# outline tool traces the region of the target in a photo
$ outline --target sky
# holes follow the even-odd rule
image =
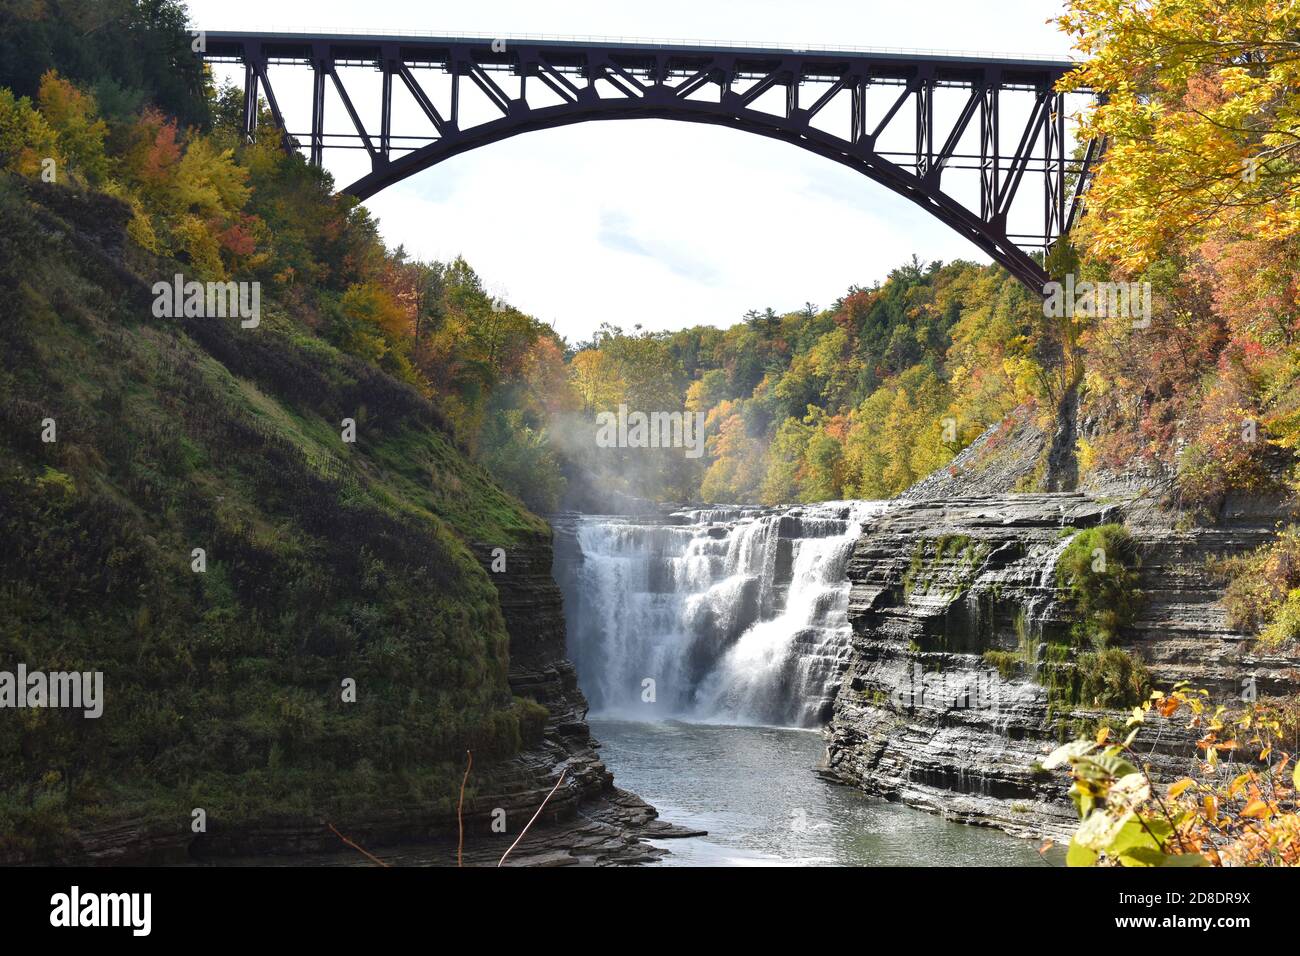
[[[551,325],[571,342],[585,340],[601,323],[668,331],[699,324],[732,325],[751,309],[795,310],[809,302],[826,308],[852,285],[869,286],[911,258],[988,260],[978,249],[913,204],[848,168],[785,143],[721,127],[659,120],[587,123],[521,135],[462,154],[393,185],[366,201],[390,247],[402,245],[417,258],[446,260],[463,254],[492,293]],[[204,29],[310,32],[415,32],[483,36],[534,34],[664,38],[791,46],[829,45],[1069,56],[1069,43],[1048,20],[1059,13],[1061,0],[724,0],[662,0],[625,4],[608,0],[477,0],[457,5],[413,0],[188,0],[193,26]],[[292,128],[309,128],[308,85],[279,80],[270,75]],[[327,151],[325,159],[341,186],[356,177],[362,152],[336,159]]]

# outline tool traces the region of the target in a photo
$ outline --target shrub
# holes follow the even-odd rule
[[[1296,799],[1300,778],[1285,748],[1293,745],[1293,704],[1277,707],[1268,702],[1252,703],[1237,713],[1209,705],[1207,692],[1178,684],[1169,693],[1155,692],[1126,721],[1131,730],[1122,741],[1111,743],[1111,728],[1103,728],[1091,739],[1077,739],[1058,749],[1041,764],[1042,769],[1068,768],[1073,784],[1069,792],[1081,821],[1069,844],[1068,866],[1300,866],[1300,815]],[[1175,781],[1156,781],[1135,742],[1142,727],[1175,718],[1202,734],[1189,775]]]
[[[15,97],[11,90],[0,88],[0,169],[9,169],[28,176],[34,176],[41,172],[41,161],[46,158],[54,159],[57,165],[62,165],[62,155],[58,148],[56,135],[42,115],[34,109],[29,99]]]
[[[1141,701],[1150,690],[1151,682],[1145,666],[1124,649],[1112,648],[1082,653],[1072,658],[1070,649],[1060,644],[1049,646],[1048,658],[1039,672],[1039,680],[1048,690],[1049,714],[1053,716],[1076,707],[1127,708]]]
[[[1263,642],[1274,645],[1300,637],[1300,526],[1292,525],[1279,534],[1276,539],[1247,555],[1229,558],[1218,566],[1230,579],[1222,602],[1227,609],[1229,626],[1258,634]]]
[[[1081,531],[1071,540],[1057,562],[1056,573],[1058,586],[1065,590],[1078,615],[1072,632],[1081,643],[1085,640],[1099,647],[1111,640],[1133,620],[1142,597],[1137,585],[1140,562],[1134,542],[1122,524],[1111,523]]]
[[[515,697],[513,702],[518,719],[522,747],[529,747],[541,741],[544,735],[546,723],[550,716],[549,710],[543,705],[529,698]]]
[[[995,669],[1004,680],[1009,680],[1017,674],[1023,661],[1020,654],[1015,651],[992,649],[985,651],[983,655],[984,662]]]
[[[1143,699],[1150,690],[1151,682],[1145,666],[1125,650],[1118,648],[1108,648],[1080,655],[1076,664],[1078,678],[1077,697],[1081,702],[1106,707],[1128,707]]]

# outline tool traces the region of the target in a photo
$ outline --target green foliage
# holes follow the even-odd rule
[[[933,539],[919,539],[914,546],[907,569],[903,576],[904,596],[915,593],[928,594],[937,583],[945,586],[950,594],[958,595],[966,591],[989,552],[988,544],[964,534],[946,534]]]
[[[1006,680],[1024,674],[1031,675],[1048,690],[1048,719],[1056,722],[1063,738],[1070,731],[1079,731],[1081,725],[1070,725],[1064,715],[1078,708],[1124,708],[1132,706],[1145,698],[1152,685],[1149,673],[1143,663],[1121,647],[1084,651],[1059,642],[1047,642],[1042,660],[1037,659],[1038,643],[1026,624],[1023,610],[1014,619],[1018,641],[1016,649],[988,649],[982,658]],[[1090,718],[1086,724],[1095,730],[1102,718]]]
[[[550,716],[548,709],[534,700],[527,698],[515,697],[514,706],[518,722],[521,747],[529,747],[538,743],[542,738],[546,724]]]
[[[1060,721],[1060,714],[1078,706],[1111,708],[1128,707],[1144,698],[1152,683],[1144,665],[1124,649],[1105,646],[1131,623],[1143,599],[1137,585],[1140,562],[1132,536],[1121,524],[1108,524],[1082,530],[1071,537],[1056,565],[1057,586],[1063,589],[1076,614],[1071,630],[1075,646],[1049,642],[1046,660],[1039,669],[1039,680],[1048,688],[1049,718]],[[1063,736],[1068,728],[1059,724]]]
[[[1084,652],[1062,660],[1049,660],[1040,671],[1040,681],[1048,688],[1049,710],[1053,715],[1074,707],[1122,708],[1131,706],[1144,698],[1151,687],[1150,677],[1144,665],[1122,648],[1106,648],[1101,650]]]
[[[1018,674],[1024,662],[1020,653],[1016,651],[1010,651],[999,649],[988,649],[982,655],[984,661],[996,670],[1004,680],[1010,680]]]
[[[0,173],[0,274],[12,292],[0,336],[0,541],[0,658],[47,670],[98,670],[105,674],[105,715],[97,721],[55,710],[31,710],[0,725],[0,849],[57,856],[75,830],[127,821],[179,834],[192,806],[204,806],[216,826],[236,826],[284,813],[318,815],[417,806],[439,814],[452,808],[467,747],[489,780],[495,763],[541,733],[545,709],[512,700],[506,679],[508,640],[495,588],[475,557],[470,542],[503,545],[536,540],[546,528],[454,446],[435,407],[416,389],[297,328],[276,296],[266,298],[256,336],[220,319],[153,320],[145,280],[178,269],[126,246],[126,259],[110,259],[88,237],[106,235],[120,247],[131,209],[107,197],[19,182]],[[358,418],[359,441],[344,447],[337,430],[342,417]],[[41,419],[58,421],[58,442],[40,442]],[[342,679],[357,680],[357,703],[341,701]],[[206,550],[207,573],[190,569],[195,546]]]
[[[1017,610],[1013,623],[1017,636],[1017,646],[1015,650],[997,649],[986,650],[983,655],[984,661],[996,669],[1004,679],[1010,679],[1023,672],[1027,671],[1041,675],[1036,658],[1037,642],[1027,623],[1024,608]]]
[[[512,409],[492,415],[486,427],[483,438],[482,464],[507,488],[513,492],[534,512],[548,514],[558,510],[565,485],[555,450],[551,447],[544,433],[527,424],[522,410]]]
[[[1131,623],[1141,603],[1142,595],[1137,586],[1140,559],[1131,535],[1121,524],[1107,524],[1081,531],[1072,537],[1057,562],[1056,571],[1057,585],[1065,591],[1078,616],[1074,631],[1076,639],[1099,647],[1117,636],[1120,631]]]

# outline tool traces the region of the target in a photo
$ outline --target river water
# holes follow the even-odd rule
[[[785,728],[684,723],[672,721],[642,723],[596,719],[590,722],[617,784],[654,804],[665,821],[710,832],[708,836],[655,842],[671,852],[660,865],[681,866],[847,865],[1044,866],[1033,843],[986,828],[964,825],[824,781],[812,772],[824,749],[820,732]]]

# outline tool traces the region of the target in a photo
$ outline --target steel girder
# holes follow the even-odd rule
[[[1048,276],[1036,256],[1072,227],[1082,204],[1096,143],[1077,159],[1067,154],[1065,97],[1054,86],[1074,65],[1063,61],[857,52],[847,53],[633,43],[208,32],[202,56],[212,61],[244,64],[244,134],[256,136],[260,97],[264,98],[287,149],[305,149],[310,163],[321,165],[326,148],[361,148],[368,154],[372,170],[343,190],[361,199],[455,155],[526,132],[603,119],[655,118],[721,125],[785,141],[850,167],[913,201],[971,241],[1028,286],[1040,292]],[[310,131],[290,133],[267,73],[269,64],[301,64],[313,70]],[[366,66],[383,74],[377,131],[366,125],[337,68]],[[1010,234],[1007,220],[1029,170],[1043,174],[1041,228]],[[392,121],[393,91],[399,85],[406,89],[435,132],[430,138],[395,134]],[[1003,97],[1010,91],[1030,101],[1029,117],[1010,152],[1003,152]],[[945,168],[978,169],[978,205],[961,203],[942,187]],[[326,90],[332,86],[355,132],[344,145],[325,131]],[[949,129],[935,127],[935,93],[939,88],[957,88],[968,95]],[[842,93],[850,100],[847,138],[831,134],[813,122]],[[461,102],[471,84],[500,116],[462,127]],[[910,105],[912,150],[881,150],[879,143]],[[431,68],[450,76],[449,102],[441,111],[417,74]],[[892,94],[883,116],[868,116],[868,90],[884,87]],[[771,90],[783,91],[777,110],[756,108],[755,103]],[[959,153],[963,137],[974,122],[978,153]],[[544,86],[550,93],[546,106],[529,102],[529,87]],[[518,78],[519,95],[510,95],[493,75]],[[799,93],[813,83],[821,93],[805,106]]]

